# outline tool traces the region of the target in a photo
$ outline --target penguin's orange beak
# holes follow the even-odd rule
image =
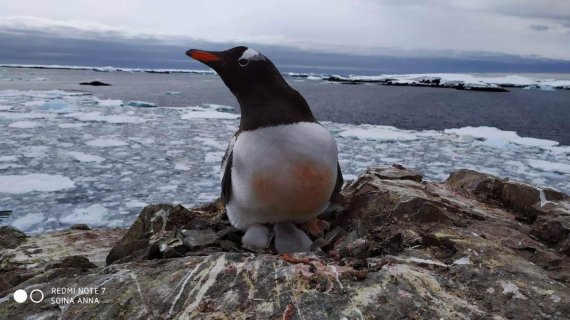
[[[217,61],[221,60],[221,57],[220,57],[214,53],[195,49],[191,49],[186,52],[186,55],[194,59],[204,63],[208,62]]]

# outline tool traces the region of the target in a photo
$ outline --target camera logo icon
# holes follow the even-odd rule
[[[29,297],[30,301],[34,303],[38,303],[42,302],[44,298],[44,294],[41,290],[37,289],[35,289],[30,292]],[[19,289],[14,292],[13,296],[14,300],[18,303],[23,303],[27,300],[28,296],[27,292],[23,289]]]

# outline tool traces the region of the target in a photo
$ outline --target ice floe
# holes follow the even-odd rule
[[[404,130],[400,130],[394,127],[388,126],[384,126],[362,125],[361,127],[347,130],[341,132],[340,136],[349,138],[353,138],[365,140],[395,141],[407,141],[419,139],[417,135],[409,133]]]
[[[158,106],[155,103],[143,101],[129,101],[124,105],[131,107],[151,108],[154,108]]]
[[[14,120],[33,119],[45,119],[54,118],[54,116],[50,114],[45,113],[33,112],[0,112],[0,119]]]
[[[73,225],[71,224],[85,223],[92,226],[99,226],[104,225],[106,220],[110,214],[108,209],[103,206],[98,204],[94,204],[84,208],[77,208],[73,210],[71,214],[65,216],[59,219],[60,222],[64,224]]]
[[[24,129],[33,128],[41,125],[41,123],[34,121],[18,121],[8,125],[8,127],[15,128],[20,128]]]
[[[0,90],[0,100],[5,108],[0,114],[0,149],[0,210],[12,210],[12,216],[0,222],[15,225],[27,232],[61,229],[73,223],[87,223],[97,226],[129,226],[146,203],[183,203],[190,207],[219,197],[220,162],[228,142],[239,125],[239,117],[231,106],[208,104],[184,108],[143,108],[125,107],[120,100],[104,100],[81,92]],[[468,168],[570,192],[570,146],[560,146],[554,141],[522,137],[515,132],[486,127],[468,127],[437,131],[403,130],[388,126],[347,124],[323,122],[324,126],[334,135],[339,147],[339,159],[345,179],[352,179],[370,165],[390,165],[396,162],[423,173],[426,180],[445,180],[451,172],[460,168]],[[38,122],[42,125],[21,130],[7,127],[16,121]]]
[[[68,151],[67,154],[77,161],[82,162],[101,162],[105,160],[105,158],[98,156],[85,153],[76,151]]]
[[[229,113],[233,108],[221,105],[209,104],[204,104],[203,106],[199,106],[187,108],[179,117],[184,120],[197,119],[236,119],[240,118],[240,114]]]
[[[17,217],[12,223],[13,226],[17,228],[22,230],[25,229],[29,230],[30,226],[34,226],[35,225],[40,224],[45,221],[45,215],[41,213],[30,213],[23,216]]]
[[[66,129],[69,128],[78,128],[83,127],[89,125],[85,123],[60,123],[62,124],[58,124],[58,127]]]
[[[69,103],[62,99],[54,99],[52,100],[44,100],[34,101],[23,103],[24,106],[34,107],[35,109],[45,111],[49,111],[57,113],[63,113],[70,112],[74,109]]]
[[[60,175],[56,175],[37,173],[32,174],[16,175],[0,175],[0,193],[26,193],[34,191],[43,191],[41,192],[55,191],[67,189],[75,187],[74,182],[67,177]]]
[[[18,157],[14,155],[9,155],[11,156],[0,156],[0,162],[6,162],[17,161],[18,159]]]
[[[529,159],[528,162],[529,166],[535,169],[541,170],[544,171],[557,173],[564,174],[570,174],[570,164],[560,163],[541,160],[533,159]]]
[[[50,151],[50,147],[48,146],[22,146],[24,147],[20,147],[17,151],[22,155],[27,158],[43,158],[48,156],[48,152]]]
[[[191,170],[191,168],[188,164],[177,162],[174,167],[175,170],[186,171]]]
[[[94,98],[94,99],[99,106],[104,107],[119,107],[124,105],[123,101],[122,100],[108,99],[102,99]]]
[[[125,142],[120,140],[112,139],[93,139],[95,140],[90,140],[85,143],[88,145],[98,147],[113,147],[126,146],[129,144]]]
[[[131,208],[141,208],[147,206],[148,204],[144,202],[136,200],[127,200],[129,201],[125,202],[126,207]]]
[[[533,84],[523,88],[523,89],[528,90],[533,90],[550,91],[556,91],[556,89],[550,85],[537,84]]]
[[[484,126],[478,127],[473,127],[469,126],[467,127],[452,129],[447,129],[443,131],[446,133],[455,134],[461,136],[471,136],[480,139],[486,145],[498,147],[505,147],[510,143],[515,144],[542,147],[551,147],[560,144],[556,141],[524,137],[520,137],[515,131],[504,131],[494,127],[488,127]]]
[[[87,122],[104,122],[117,124],[132,123],[142,123],[147,122],[147,120],[137,116],[121,115],[112,114],[110,115],[105,115],[97,111],[91,112],[83,112],[71,113],[64,116],[68,117],[73,118],[80,121]]]
[[[205,162],[214,163],[219,163],[220,161],[220,159],[222,159],[225,153],[226,152],[207,152],[204,159]]]

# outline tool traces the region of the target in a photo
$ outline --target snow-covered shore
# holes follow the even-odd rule
[[[7,68],[18,68],[41,69],[49,69],[72,70],[89,70],[101,72],[135,72],[158,73],[163,73],[167,74],[172,73],[179,73],[202,74],[216,74],[213,70],[189,69],[163,69],[141,68],[133,68],[119,67],[107,66],[103,67],[89,66],[80,66],[58,65],[45,65],[23,64],[0,64],[0,67]]]
[[[362,83],[375,83],[389,85],[432,86],[472,90],[495,91],[506,91],[500,88],[517,87],[543,90],[570,89],[570,80],[544,79],[516,75],[498,76],[478,76],[470,74],[458,73],[400,74],[384,74],[372,76],[356,75],[336,75],[313,73],[306,73],[284,72],[283,76],[302,78],[309,80],[321,80],[353,84]],[[216,74],[214,70],[188,69],[163,69],[141,68],[130,68],[106,66],[107,67],[85,66],[45,65],[13,64],[0,64],[0,67],[11,68],[51,69],[74,70],[91,70],[101,72],[129,72],[162,73],[168,74],[173,73],[205,74],[210,75]]]
[[[341,76],[335,75],[322,78],[329,81],[352,83],[375,83],[391,85],[430,86],[453,88],[471,90],[500,91],[507,91],[502,88],[519,87],[527,89],[551,90],[560,89],[570,89],[570,80],[542,79],[531,78],[517,75],[511,75],[499,77],[486,77],[467,74],[441,73],[436,73],[432,74],[393,74],[373,76]]]

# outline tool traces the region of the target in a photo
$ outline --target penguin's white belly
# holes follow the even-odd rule
[[[268,127],[240,133],[234,145],[231,173],[232,186],[230,199],[226,206],[229,219],[236,228],[245,230],[254,223],[272,223],[282,221],[291,221],[297,223],[308,221],[323,212],[327,207],[337,179],[337,146],[329,132],[317,123],[304,122],[295,124]]]

